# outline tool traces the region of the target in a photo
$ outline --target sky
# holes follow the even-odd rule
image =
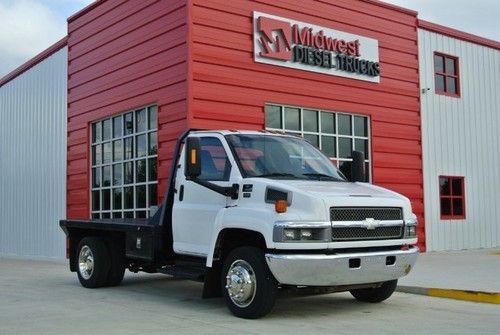
[[[4,76],[65,36],[67,31],[66,18],[88,5],[93,0],[0,0],[0,78]],[[500,41],[500,21],[498,17],[500,10],[500,0],[383,0],[386,2],[419,11],[419,18],[491,39]]]

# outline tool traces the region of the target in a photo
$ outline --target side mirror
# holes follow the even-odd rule
[[[188,137],[186,141],[185,160],[185,176],[189,178],[197,178],[201,173],[201,157],[200,153],[201,151],[200,146],[200,139],[196,137]]]
[[[352,159],[353,159],[351,167],[351,181],[354,182],[366,182],[365,171],[364,153],[359,151],[353,151],[352,154]]]

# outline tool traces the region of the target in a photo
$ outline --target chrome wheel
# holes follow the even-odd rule
[[[90,279],[93,273],[94,269],[94,259],[92,251],[89,246],[85,245],[81,248],[78,259],[79,267],[79,272],[82,277],[86,280]]]
[[[251,304],[255,297],[257,284],[254,271],[251,265],[247,262],[243,260],[236,260],[230,266],[226,276],[226,289],[230,298],[234,304],[240,307],[246,307]]]

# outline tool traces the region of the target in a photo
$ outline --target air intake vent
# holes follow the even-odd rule
[[[376,220],[383,221],[402,220],[402,209],[395,207],[335,207],[330,210],[331,217],[331,221],[363,221],[369,218]]]

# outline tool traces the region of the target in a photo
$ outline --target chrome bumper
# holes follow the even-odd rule
[[[357,253],[345,253],[332,255],[318,254],[266,254],[265,258],[272,273],[279,283],[288,285],[311,286],[332,286],[373,283],[388,281],[402,277],[409,273],[416,261],[418,254],[418,248],[412,246],[409,250]],[[387,265],[393,260],[393,264]]]

